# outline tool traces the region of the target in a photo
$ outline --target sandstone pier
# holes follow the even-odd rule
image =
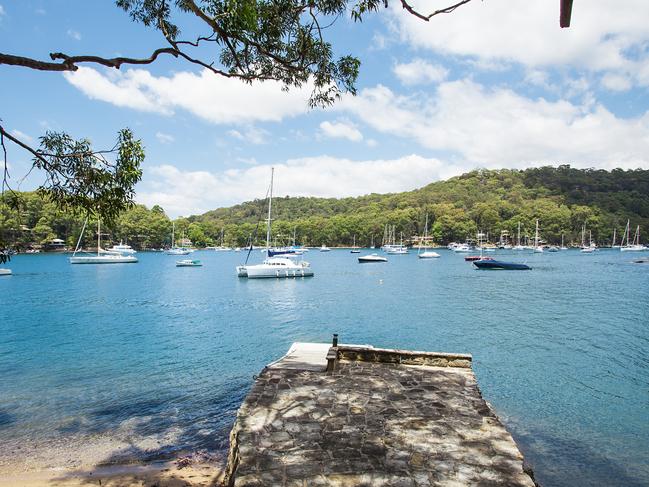
[[[251,486],[487,486],[534,487],[535,483],[523,467],[523,457],[512,438],[489,405],[482,397],[472,370],[470,355],[382,349],[369,346],[339,345],[295,343],[284,357],[264,368],[241,407],[231,434],[231,443],[226,475],[226,485],[238,487]]]

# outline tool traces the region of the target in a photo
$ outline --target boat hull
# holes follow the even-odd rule
[[[12,273],[11,269],[0,269],[0,276],[5,276],[12,275]]]
[[[312,277],[314,274],[310,268],[306,267],[299,267],[282,269],[272,268],[272,266],[265,267],[251,266],[246,269],[246,277],[250,279],[277,278],[289,278]]]
[[[491,260],[479,260],[472,263],[477,269],[484,270],[529,270],[532,268],[524,264],[514,263]]]
[[[378,256],[379,255],[375,256],[370,255],[368,256],[364,256],[358,257],[359,264],[360,263],[375,263],[388,262],[388,259],[384,257]]]
[[[76,256],[68,258],[71,264],[108,264],[131,263],[137,263],[138,259],[133,256]]]

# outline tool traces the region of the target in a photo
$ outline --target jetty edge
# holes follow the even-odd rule
[[[240,408],[230,436],[230,446],[224,481],[228,487],[277,486],[510,486],[533,487],[537,485],[515,442],[487,402],[482,397],[471,367],[472,355],[375,348],[370,345],[339,345],[335,334],[333,345],[318,343],[294,343],[284,357],[266,366],[259,375]]]

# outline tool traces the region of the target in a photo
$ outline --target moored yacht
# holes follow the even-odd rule
[[[298,254],[284,254],[275,256],[271,253],[270,242],[271,238],[272,192],[273,188],[274,168],[271,168],[271,180],[269,194],[269,200],[267,221],[266,252],[268,257],[260,264],[247,265],[247,261],[242,265],[236,267],[237,277],[245,277],[250,279],[259,278],[285,278],[312,277],[314,274],[308,262],[292,260]]]
[[[134,255],[126,255],[116,252],[103,250],[101,247],[101,228],[100,221],[98,221],[97,240],[97,254],[93,255],[89,254],[85,255],[77,255],[86,226],[88,219],[86,219],[73,254],[69,259],[70,264],[102,264],[125,263],[135,263],[139,261]]]
[[[114,252],[122,254],[134,254],[137,252],[130,245],[124,244],[120,241],[120,243],[118,244],[113,245],[111,248],[107,249],[110,252]]]

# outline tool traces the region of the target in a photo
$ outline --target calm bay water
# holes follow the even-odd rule
[[[223,452],[236,410],[261,367],[282,355],[293,341],[330,341],[332,332],[340,333],[342,342],[411,349],[471,353],[483,394],[509,427],[543,486],[614,485],[649,485],[649,266],[629,263],[634,256],[606,249],[590,256],[574,251],[512,256],[535,267],[531,272],[478,272],[460,256],[443,250],[441,259],[421,262],[415,255],[391,256],[389,264],[356,264],[356,255],[341,251],[307,253],[317,277],[303,280],[237,280],[234,269],[244,254],[201,251],[193,255],[203,261],[203,268],[175,268],[173,256],[140,252],[138,265],[70,266],[65,255],[20,255],[11,260],[14,276],[0,278],[0,425],[0,462],[10,463],[19,457],[40,456],[47,466],[47,454],[74,452],[116,438],[130,447],[108,454],[104,461],[163,458],[190,451]]]

